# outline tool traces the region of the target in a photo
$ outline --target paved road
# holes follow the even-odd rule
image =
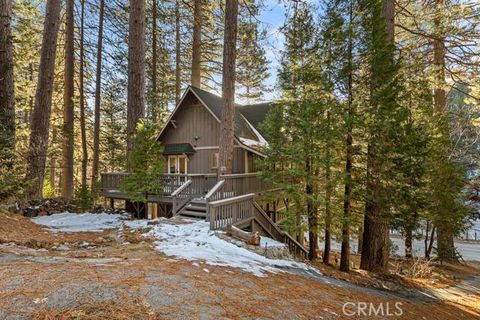
[[[456,248],[462,256],[464,260],[480,261],[480,241],[476,242],[459,241],[455,241]],[[398,250],[396,253],[400,255],[404,255],[405,251],[404,241],[403,237],[399,236],[391,236],[391,239],[396,246],[398,246]],[[420,256],[424,256],[424,241],[414,240],[413,245],[414,255]]]
[[[476,261],[480,261],[480,241],[476,242],[456,241],[455,243],[458,250],[462,256],[464,260]],[[391,239],[395,246],[399,247],[398,248],[395,253],[399,255],[405,255],[405,250],[404,241],[403,237],[395,235],[391,235]],[[421,240],[413,240],[413,250],[415,256],[424,256],[424,242]],[[332,249],[337,251],[341,251],[341,244],[332,240]],[[352,252],[357,252],[358,247],[357,244],[357,240],[353,239],[351,242],[351,248]],[[323,248],[323,243],[320,243],[320,248]]]

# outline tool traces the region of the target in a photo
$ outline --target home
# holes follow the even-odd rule
[[[159,216],[171,217],[177,215],[205,219],[210,222],[210,229],[219,229],[232,225],[251,231],[258,231],[287,244],[296,252],[305,255],[303,247],[279,228],[278,224],[284,217],[282,213],[288,206],[288,201],[280,197],[272,202],[264,202],[262,207],[257,200],[260,195],[273,191],[272,186],[261,178],[256,166],[256,160],[265,156],[264,151],[268,144],[261,125],[272,105],[267,103],[251,105],[236,105],[235,112],[233,170],[232,174],[218,176],[220,127],[222,101],[220,97],[198,88],[189,86],[157,137],[164,147],[165,172],[158,175],[163,187],[163,193],[148,195],[148,204],[140,211],[140,218],[155,218]],[[120,185],[128,173],[103,173],[101,181],[101,196],[111,200],[112,207],[115,200],[125,200],[127,210],[132,208],[131,198],[120,190]]]

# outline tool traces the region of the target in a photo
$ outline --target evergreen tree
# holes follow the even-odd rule
[[[264,47],[266,40],[266,30],[261,28],[258,18],[261,8],[255,1],[246,1],[240,5],[239,20],[239,24],[238,28],[239,32],[237,45],[238,57],[236,70],[237,74],[236,80],[237,84],[237,96],[247,104],[250,104],[255,101],[261,100],[267,89],[264,84],[265,80],[269,77],[268,66],[269,62],[266,57],[266,53]]]
[[[289,231],[294,233],[299,242],[303,244],[303,233],[306,228],[309,234],[309,257],[312,261],[317,258],[318,243],[319,207],[325,185],[321,185],[320,173],[324,172],[323,163],[325,153],[322,142],[323,134],[329,132],[327,107],[331,101],[326,79],[319,68],[320,64],[317,56],[316,27],[311,13],[312,7],[306,2],[295,2],[291,16],[287,17],[287,21],[283,29],[286,36],[285,50],[282,54],[281,65],[279,72],[279,83],[282,90],[282,99],[280,104],[268,115],[265,127],[270,144],[267,153],[267,157],[262,165],[263,175],[287,193],[290,201],[293,205],[288,210],[289,216],[285,226]],[[304,219],[309,222],[304,226]]]
[[[128,166],[132,173],[126,177],[121,186],[121,191],[127,193],[134,204],[138,215],[141,209],[141,205],[146,205],[149,194],[160,194],[163,190],[163,185],[159,184],[158,174],[162,172],[164,167],[163,158],[163,148],[157,138],[157,131],[155,126],[149,125],[139,121],[133,141],[133,148],[130,156]]]
[[[368,132],[368,138],[365,211],[361,268],[372,271],[387,271],[389,256],[389,224],[391,199],[388,175],[391,167],[391,161],[390,156],[397,152],[396,140],[397,141],[400,118],[402,114],[397,102],[398,90],[398,85],[396,76],[397,68],[394,58],[394,2],[390,0],[373,0],[364,2],[363,28],[366,35],[364,44],[369,68],[368,80],[370,92],[367,110],[368,114],[367,128]]]

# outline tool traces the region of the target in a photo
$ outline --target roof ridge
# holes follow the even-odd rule
[[[235,107],[240,107],[238,108],[247,107],[251,107],[275,103],[272,101],[265,101],[261,102],[258,102],[249,104],[245,104],[235,103]],[[216,98],[221,99],[222,97],[216,94],[201,88],[192,85],[188,85],[194,90],[198,90],[204,93],[215,97]]]

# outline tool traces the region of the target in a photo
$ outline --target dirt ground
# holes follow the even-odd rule
[[[479,291],[467,287],[454,287],[463,298],[455,300],[448,293],[443,300],[436,298],[422,299],[405,297],[374,289],[339,285],[338,280],[326,277],[321,280],[287,273],[269,274],[265,277],[259,277],[232,268],[207,265],[201,262],[195,263],[166,256],[154,250],[150,241],[141,239],[134,231],[121,236],[114,230],[97,233],[53,234],[20,217],[8,217],[10,223],[19,225],[14,230],[4,227],[5,217],[0,214],[0,319],[373,319],[480,319]],[[358,314],[358,306],[364,304],[383,305],[383,316]],[[396,302],[400,304],[402,315],[394,315]],[[478,304],[463,304],[462,299],[467,297]],[[475,273],[464,280],[475,279]],[[342,308],[347,302],[348,308]]]

